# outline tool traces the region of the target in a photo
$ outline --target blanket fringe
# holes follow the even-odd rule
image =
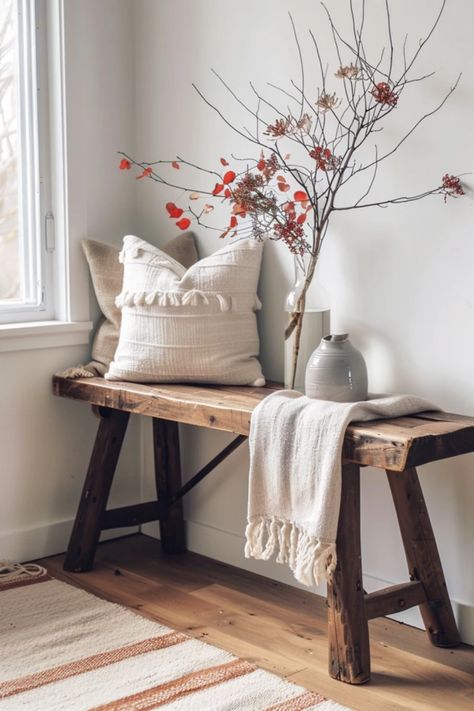
[[[303,584],[309,586],[313,583],[317,585],[323,580],[327,580],[334,571],[337,563],[335,542],[323,541],[309,534],[296,524],[285,520],[260,516],[250,519],[246,528],[246,536],[245,557],[263,560],[268,560],[276,554],[276,562],[289,565],[296,579]]]
[[[67,368],[63,371],[57,372],[55,375],[59,377],[71,379],[84,378],[90,378],[96,375],[85,366],[79,363],[79,365]]]
[[[0,561],[0,586],[3,584],[10,583],[17,580],[38,577],[42,576],[47,574],[47,570],[42,566],[32,563],[23,564],[6,561]]]

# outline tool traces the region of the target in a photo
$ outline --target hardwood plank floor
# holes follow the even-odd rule
[[[159,542],[141,534],[100,544],[94,570],[88,573],[76,574],[62,571],[63,555],[40,560],[53,575],[114,602],[120,603],[144,615],[229,651],[258,665],[359,711],[402,711],[436,709],[462,711],[474,710],[474,648],[465,645],[453,650],[432,647],[423,631],[383,618],[370,621],[372,680],[366,686],[354,687],[330,679],[327,673],[326,605],[323,598],[192,553],[168,557],[161,554]]]

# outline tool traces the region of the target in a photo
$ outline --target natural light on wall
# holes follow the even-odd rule
[[[0,322],[20,322],[49,318],[48,292],[46,288],[49,256],[45,232],[48,194],[47,143],[40,131],[45,131],[46,79],[43,23],[42,2],[33,0],[0,0],[0,309]]]

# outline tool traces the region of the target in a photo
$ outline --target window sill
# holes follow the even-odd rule
[[[39,350],[47,348],[82,345],[88,344],[90,335],[93,325],[91,321],[79,322],[45,321],[0,325],[0,352],[28,350]]]

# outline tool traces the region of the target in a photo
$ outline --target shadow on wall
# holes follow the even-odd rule
[[[287,320],[287,316],[284,310],[285,299],[290,288],[290,280],[285,272],[274,244],[268,243],[264,247],[261,274],[259,285],[259,295],[262,302],[262,309],[258,312],[257,317],[260,341],[260,359],[265,377],[269,380],[283,382],[284,372],[284,332]]]

